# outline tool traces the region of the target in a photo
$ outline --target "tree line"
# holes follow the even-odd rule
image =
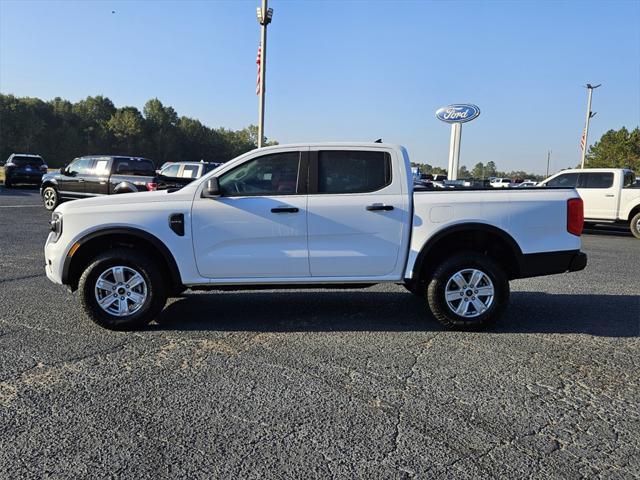
[[[625,126],[618,130],[610,130],[603,134],[601,138],[589,147],[585,163],[585,168],[630,168],[640,175],[640,128],[638,127],[630,131]],[[536,181],[542,181],[546,176],[520,171],[499,171],[494,161],[490,161],[485,164],[479,162],[470,170],[464,165],[460,167],[457,178],[464,179],[470,178],[479,179],[485,179],[490,177],[530,179]],[[447,174],[447,169],[427,164],[420,164],[412,163],[412,166],[417,166],[421,173],[438,174]],[[576,168],[580,167],[579,163]]]
[[[50,167],[59,167],[80,156],[95,154],[112,154],[147,157],[160,165],[166,161],[178,161],[182,160],[224,162],[257,147],[257,127],[251,125],[241,130],[207,127],[196,119],[178,115],[172,107],[163,105],[156,97],[146,102],[141,113],[136,107],[128,106],[117,108],[110,99],[104,96],[90,96],[75,103],[57,97],[49,101],[29,97],[19,98],[12,95],[0,94],[0,160],[5,160],[12,153],[28,153],[41,154]]]

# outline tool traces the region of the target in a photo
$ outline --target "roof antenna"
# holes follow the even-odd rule
[[[373,143],[383,143],[381,138],[380,138],[378,139]]]

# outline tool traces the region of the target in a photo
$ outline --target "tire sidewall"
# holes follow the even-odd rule
[[[487,324],[496,319],[501,315],[508,301],[509,295],[509,283],[506,274],[493,260],[480,254],[468,253],[463,253],[443,262],[436,270],[427,287],[427,298],[431,309],[437,319],[447,327],[458,328],[473,328]],[[471,268],[483,271],[493,282],[495,292],[493,302],[485,312],[478,316],[469,318],[460,316],[451,310],[447,304],[445,294],[447,282],[458,271]]]
[[[637,213],[631,220],[630,225],[630,229],[631,233],[636,237],[634,238],[640,239],[640,231],[637,227],[638,223],[640,220],[640,213]]]
[[[94,322],[105,328],[113,330],[129,330],[139,328],[150,322],[162,309],[166,300],[161,275],[150,260],[142,255],[138,260],[133,253],[121,254],[117,251],[108,252],[98,257],[84,272],[79,283],[79,288],[83,306],[86,312]],[[142,307],[133,314],[122,317],[111,315],[100,307],[95,297],[95,288],[97,280],[102,273],[113,266],[127,266],[138,272],[145,279],[147,290],[147,297]]]

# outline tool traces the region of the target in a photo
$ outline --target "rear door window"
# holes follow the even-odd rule
[[[597,188],[604,189],[612,187],[614,178],[614,174],[611,172],[586,172],[580,174],[580,178],[578,184],[578,188],[590,188],[594,189]]]
[[[391,183],[391,174],[390,157],[386,152],[368,151],[331,151],[318,151],[317,176],[317,193],[333,194],[360,193],[374,192],[383,188]]]
[[[565,173],[567,174],[562,174],[558,176],[546,183],[546,186],[551,187],[576,187],[578,179],[579,173]]]
[[[197,165],[185,165],[182,171],[180,176],[183,178],[197,178],[198,176],[199,168],[201,168]]]

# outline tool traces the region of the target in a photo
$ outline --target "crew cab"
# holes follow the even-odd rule
[[[155,190],[157,186],[154,162],[148,159],[138,157],[97,155],[99,156],[86,156],[74,159],[70,164],[55,173],[50,173],[43,176],[40,190],[44,205],[47,210],[54,210],[62,200],[77,199],[97,196]]]
[[[61,204],[52,214],[51,230],[45,245],[46,276],[52,281],[78,291],[83,310],[97,324],[110,329],[135,329],[158,317],[168,297],[177,295],[186,289],[203,290],[324,287],[353,288],[382,283],[401,284],[424,300],[436,319],[448,327],[475,327],[497,319],[508,305],[509,280],[585,269],[586,255],[581,252],[582,202],[574,188],[520,189],[464,188],[414,192],[408,152],[401,146],[379,143],[286,144],[254,150],[226,163],[180,190],[118,195]]]
[[[615,223],[628,225],[632,234],[640,240],[640,190],[636,185],[636,177],[634,171],[627,169],[617,169],[596,168],[592,169],[566,169],[541,182],[541,186],[552,187],[575,187],[583,200],[585,223]]]

